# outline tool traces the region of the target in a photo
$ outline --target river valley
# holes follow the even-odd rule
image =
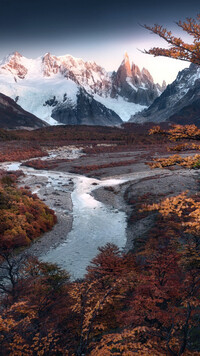
[[[124,199],[125,193],[131,195],[136,195],[136,199],[144,193],[150,193],[159,196],[161,192],[169,194],[185,190],[189,184],[191,189],[193,184],[196,190],[196,182],[195,173],[192,174],[186,170],[176,171],[172,171],[165,169],[160,169],[152,170],[142,162],[133,166],[132,172],[129,173],[123,172],[114,176],[109,176],[101,178],[93,178],[78,174],[70,173],[59,169],[53,170],[37,170],[23,166],[16,162],[14,163],[5,163],[1,166],[8,170],[13,170],[22,169],[25,175],[20,182],[21,186],[29,186],[32,192],[37,194],[47,205],[55,211],[59,222],[54,226],[53,230],[44,234],[41,238],[37,240],[27,249],[29,253],[37,256],[42,260],[55,263],[69,272],[72,280],[83,277],[90,262],[98,252],[98,248],[108,243],[116,244],[120,249],[126,251],[132,248],[134,243],[134,239],[141,235],[145,234],[152,221],[143,219],[133,224],[128,224],[128,219],[132,206],[127,205]],[[81,156],[81,151],[75,154],[71,150],[72,160]],[[176,175],[175,183],[171,183]],[[69,151],[67,156],[71,158]],[[56,157],[56,150],[53,155]],[[192,175],[195,179],[190,179]]]

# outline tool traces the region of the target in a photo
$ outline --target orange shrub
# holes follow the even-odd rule
[[[46,206],[35,194],[31,194],[29,190],[21,188],[17,188],[14,184],[6,184],[0,183],[0,246],[13,247],[27,246],[34,239],[38,237],[43,233],[50,230],[56,222],[56,217],[53,211]]]

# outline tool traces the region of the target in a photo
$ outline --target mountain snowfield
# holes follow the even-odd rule
[[[53,108],[53,106],[45,105],[46,101],[53,99],[56,94],[56,100],[62,102],[65,94],[67,91],[67,99],[72,105],[76,106],[76,96],[78,92],[78,87],[76,83],[69,79],[64,81],[60,74],[55,77],[35,78],[31,80],[29,79],[25,80],[13,81],[13,77],[9,82],[7,78],[2,78],[0,73],[0,92],[10,97],[16,101],[22,108],[28,111],[44,121],[45,121],[51,125],[56,125],[59,123],[51,117]]]
[[[100,96],[96,94],[94,94],[94,96],[95,100],[96,100],[115,112],[116,112],[123,121],[128,121],[132,115],[134,115],[148,107],[146,106],[126,101],[122,96],[118,96],[117,98],[108,97]]]
[[[56,57],[48,53],[41,57],[34,59],[29,59],[23,56],[20,53],[16,52],[3,59],[0,63],[0,92],[12,98],[23,108],[49,124],[54,125],[62,123],[77,124],[107,124],[108,117],[108,125],[116,124],[120,124],[121,120],[128,121],[132,115],[146,108],[152,103],[154,99],[160,95],[164,88],[154,83],[150,74],[145,68],[140,72],[139,68],[134,64],[131,66],[127,53],[117,72],[108,73],[94,62],[86,62],[68,55]]]

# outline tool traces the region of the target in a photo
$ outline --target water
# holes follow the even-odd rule
[[[71,179],[74,184],[74,190],[71,194],[73,206],[73,226],[71,232],[65,236],[65,231],[62,232],[66,240],[56,248],[51,248],[47,254],[40,256],[43,261],[56,263],[68,271],[73,279],[79,278],[83,277],[90,262],[98,254],[98,247],[103,246],[107,243],[114,243],[122,250],[126,243],[126,215],[124,212],[117,210],[98,201],[91,195],[92,190],[96,189],[103,186],[113,186],[128,181],[132,181],[156,174],[151,171],[134,173],[122,176],[118,179],[95,180],[95,179],[73,174],[47,171],[36,171],[31,168],[22,167],[23,171],[28,175],[41,176],[48,178],[48,186],[52,187],[57,190],[67,189],[61,186],[67,185]],[[9,170],[16,170],[20,168],[20,163],[10,163],[5,166]],[[61,207],[64,210],[68,207]]]
[[[21,169],[20,165],[22,164],[19,162],[13,162],[11,163],[10,163],[6,165],[5,164],[3,166],[2,164],[3,168],[4,166],[5,165],[5,167],[7,170],[8,171],[15,171]]]
[[[86,268],[91,260],[96,256],[99,246],[103,246],[108,242],[116,244],[119,248],[123,248],[126,243],[126,213],[110,208],[99,202],[90,195],[91,192],[94,188],[93,183],[96,183],[95,190],[98,186],[118,184],[122,180],[115,180],[97,181],[97,180],[85,177],[74,177],[75,188],[72,194],[73,210],[73,227],[71,231],[68,235],[65,242],[60,245],[55,249],[51,249],[46,255],[42,257],[43,260],[57,263],[68,271],[71,275],[73,279],[82,278],[86,272]]]

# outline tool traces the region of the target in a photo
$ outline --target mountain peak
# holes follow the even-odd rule
[[[132,64],[131,70],[132,72],[132,76],[134,77],[138,76],[139,78],[141,75],[141,73],[139,67],[133,63]]]
[[[163,92],[166,88],[167,86],[167,85],[165,80],[163,80],[162,85]]]
[[[21,58],[22,58],[22,56],[19,52],[15,51],[16,52],[13,52],[4,57],[2,61],[1,60],[0,65],[4,65],[8,64],[11,60],[14,61],[12,60],[17,60]]]
[[[6,58],[8,62],[10,59],[18,59],[24,57],[17,51],[13,51],[15,52],[11,52],[7,57],[6,55],[5,60]]]
[[[26,59],[26,58],[22,56],[19,52],[15,51],[3,59],[3,60],[0,64],[2,69],[5,70],[7,70],[15,76],[19,77],[20,79],[24,79],[27,73],[28,72],[26,67],[23,64],[23,59],[27,60]]]
[[[129,61],[129,56],[127,50],[124,55],[124,59],[125,61]]]
[[[23,56],[17,51],[16,51],[12,53],[12,56],[20,58]]]
[[[127,52],[125,52],[124,58],[118,70],[119,71],[120,71],[123,77],[131,77],[132,75],[131,71],[131,67],[129,57]]]
[[[59,72],[60,64],[58,62],[57,57],[53,56],[48,52],[42,58],[43,68],[44,72],[44,76],[46,77],[50,77],[52,73],[53,74],[57,74]]]
[[[45,58],[51,58],[52,56],[50,52],[46,52],[42,57],[43,61]]]
[[[153,83],[154,83],[153,77],[152,77],[150,73],[146,68],[142,68],[142,69],[141,73],[144,78]]]
[[[139,67],[133,63],[130,66],[130,61],[127,52],[126,52],[123,60],[115,75],[112,77],[114,78],[113,83],[113,88],[112,95],[114,96],[117,94],[127,98],[128,101],[138,103],[142,105],[147,106],[151,104],[153,100],[159,96],[163,89],[157,84],[155,84],[153,79],[151,75],[148,70],[144,68],[140,71]]]

